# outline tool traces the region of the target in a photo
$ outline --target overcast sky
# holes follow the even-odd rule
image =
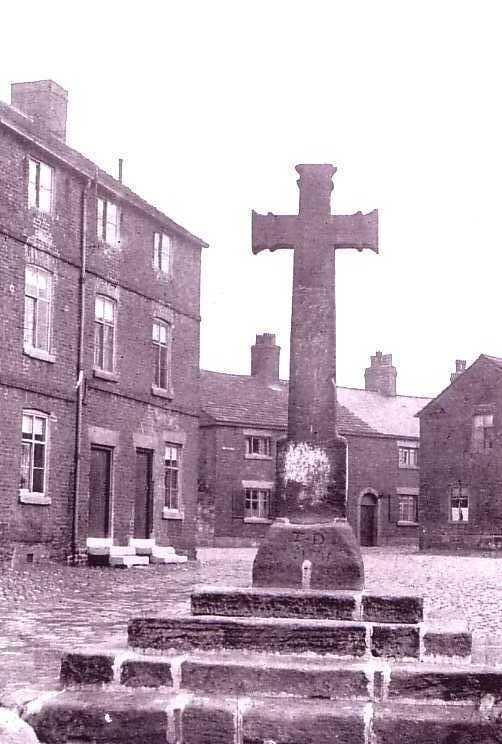
[[[338,165],[332,211],[342,213],[380,209],[380,254],[340,251],[337,266],[338,384],[363,386],[363,372],[376,348],[393,355],[398,371],[398,392],[434,396],[447,384],[456,358],[475,359],[480,352],[502,356],[501,225],[502,204],[501,27],[498,2],[385,2],[245,1],[113,2],[20,2],[3,3],[0,57],[0,99],[10,101],[10,82],[52,78],[70,91],[68,142],[115,175],[119,156],[125,158],[124,182],[211,245],[203,256],[202,291],[201,363],[203,368],[248,373],[249,349],[257,332],[274,331],[282,348],[281,374],[287,378],[292,257],[291,251],[251,255],[251,210],[297,213],[296,162],[330,162]]]

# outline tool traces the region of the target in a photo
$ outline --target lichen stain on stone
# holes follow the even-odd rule
[[[326,498],[331,470],[329,458],[325,450],[304,442],[296,443],[290,442],[285,454],[283,478],[285,486],[290,481],[305,487],[300,490],[298,498],[300,502],[307,501],[313,506],[321,504]]]

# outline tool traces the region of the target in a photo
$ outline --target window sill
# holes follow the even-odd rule
[[[273,520],[269,519],[270,518],[258,517],[244,517],[244,523],[257,524],[271,524]]]
[[[419,466],[415,466],[411,465],[410,466],[404,465],[399,465],[398,468],[400,470],[412,470],[417,471],[419,470]]]
[[[414,521],[402,520],[398,520],[398,523],[397,521],[398,526],[418,526],[419,524],[418,522]]]
[[[469,521],[467,520],[451,520],[447,523],[450,525],[456,525],[465,526],[469,526]]]
[[[97,378],[105,380],[111,382],[118,382],[119,380],[118,374],[114,372],[111,372],[94,367],[93,370],[93,376]]]
[[[265,460],[270,461],[273,459],[272,456],[268,455],[256,454],[246,454],[244,455],[245,459],[256,460]]]
[[[169,520],[183,520],[184,516],[183,512],[175,509],[171,509],[167,507],[163,507],[162,518]]]
[[[23,350],[24,354],[36,359],[47,362],[51,363],[55,363],[56,359],[56,356],[44,350],[33,347],[24,344]]]
[[[26,504],[37,505],[51,505],[51,497],[43,494],[36,493],[32,493],[25,489],[19,489],[19,499],[20,503]]]
[[[174,393],[172,389],[166,389],[158,387],[152,384],[151,389],[151,394],[155,396],[170,400],[174,399]]]

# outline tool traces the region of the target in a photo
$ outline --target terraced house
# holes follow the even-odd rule
[[[275,464],[277,442],[287,434],[288,384],[279,379],[279,348],[272,333],[257,336],[251,351],[251,375],[235,375],[201,370],[201,438],[199,512],[199,542],[221,546],[258,544],[274,516]],[[419,452],[419,424],[415,414],[426,405],[428,399],[395,394],[397,373],[390,356],[377,351],[365,373],[365,389],[337,387],[339,430],[348,439],[348,516],[361,545],[416,544],[418,539]]]
[[[0,288],[2,320],[0,370],[1,431],[0,466],[0,547],[3,557],[14,555],[31,562],[45,557],[79,557],[93,544],[128,546],[130,539],[153,540],[160,546],[173,546],[184,554],[193,552],[197,484],[198,416],[199,300],[201,241],[66,144],[67,92],[51,81],[12,84],[11,106],[0,102]]]

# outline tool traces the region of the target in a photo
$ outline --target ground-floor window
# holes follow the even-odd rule
[[[467,489],[463,487],[455,487],[451,489],[450,500],[450,521],[455,522],[467,522],[469,518],[469,497]]]
[[[44,494],[46,486],[48,422],[44,414],[33,411],[24,411],[22,417],[22,447],[20,481],[20,488],[31,493]]]
[[[418,521],[417,504],[417,496],[413,495],[399,495],[399,521],[416,523]]]
[[[181,496],[180,467],[181,469],[181,445],[166,443],[165,448],[165,505],[167,509],[176,510],[180,510]]]
[[[244,518],[259,518],[268,519],[270,514],[270,505],[271,493],[269,489],[246,488],[245,493]]]

